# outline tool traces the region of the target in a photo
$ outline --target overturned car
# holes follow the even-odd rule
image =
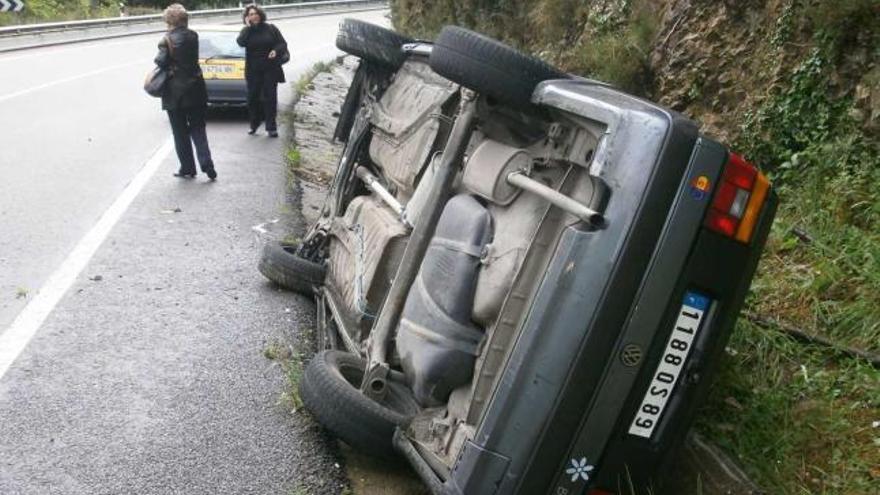
[[[354,447],[381,456],[404,455],[434,494],[566,494],[647,493],[657,488],[704,395],[748,289],[776,209],[776,196],[766,178],[751,164],[699,132],[695,123],[672,111],[591,80],[565,74],[492,39],[458,27],[445,27],[434,42],[415,41],[380,27],[349,19],[342,22],[336,45],[361,59],[337,125],[336,137],[347,142],[321,216],[298,246],[267,245],[260,267],[265,275],[295,290],[317,296],[319,351],[307,367],[300,387],[304,404],[326,428]]]

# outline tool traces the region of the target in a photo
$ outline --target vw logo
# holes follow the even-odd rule
[[[642,358],[642,351],[641,347],[635,344],[627,344],[622,351],[620,355],[621,362],[628,367],[633,367],[639,364]]]

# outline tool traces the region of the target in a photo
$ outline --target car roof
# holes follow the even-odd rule
[[[197,32],[231,32],[238,33],[241,29],[242,25],[226,25],[210,24],[201,25],[191,26],[191,29]]]

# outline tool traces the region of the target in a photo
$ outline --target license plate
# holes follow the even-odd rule
[[[666,347],[645,395],[629,429],[630,434],[641,437],[650,438],[661,417],[691,350],[705,313],[711,303],[710,299],[696,292],[688,291],[685,295],[676,320],[674,328],[667,342]]]
[[[202,63],[201,66],[202,72],[205,79],[244,79],[243,68],[243,62],[237,61],[213,61],[210,63]]]

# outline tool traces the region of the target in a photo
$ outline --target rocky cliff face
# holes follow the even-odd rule
[[[430,39],[443,24],[457,24],[473,28],[539,56],[569,71],[602,79],[658,101],[701,122],[707,132],[729,142],[738,140],[750,115],[756,115],[769,99],[789,88],[792,74],[817,51],[822,51],[822,75],[827,99],[848,98],[852,103],[851,115],[866,131],[875,132],[880,118],[880,2],[873,0],[654,0],[393,0],[392,11],[397,28]]]
[[[660,28],[652,46],[649,62],[653,76],[651,92],[662,103],[697,118],[709,132],[729,141],[739,136],[739,127],[773,97],[790,89],[792,75],[812,60],[820,60],[827,99],[852,98],[855,111],[851,115],[867,130],[873,130],[880,117],[880,55],[877,42],[880,20],[880,2],[840,2],[838,11],[825,2],[800,2],[781,0],[721,1],[689,0],[666,1],[661,9]]]

